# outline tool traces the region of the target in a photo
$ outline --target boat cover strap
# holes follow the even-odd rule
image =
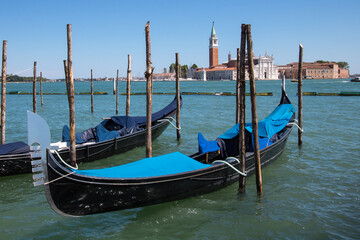
[[[96,177],[117,178],[134,178],[151,177],[167,175],[191,171],[200,169],[212,166],[210,165],[201,163],[179,152],[172,153],[156,157],[149,158],[145,158],[141,160],[134,162],[114,167],[106,168],[102,169],[84,170],[73,170],[78,174]]]

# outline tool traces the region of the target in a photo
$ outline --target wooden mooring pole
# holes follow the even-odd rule
[[[178,140],[181,138],[180,125],[180,85],[179,81],[180,82],[179,78],[180,74],[179,54],[178,53],[174,54],[176,55],[176,91],[177,107],[176,120],[176,124],[177,138]]]
[[[298,145],[301,149],[302,143],[302,138],[303,120],[302,122],[303,114],[303,104],[302,85],[302,69],[303,61],[302,63],[303,53],[303,47],[300,43],[299,48],[299,60],[298,79],[298,123],[299,127],[298,132]]]
[[[117,69],[116,84],[116,114],[118,114],[118,105],[119,89],[119,70]]]
[[[117,94],[116,93],[116,80],[114,77],[113,84],[113,95]]]
[[[235,91],[236,99],[236,113],[235,122],[237,125],[240,121],[240,50],[241,49],[237,48],[237,68],[236,85],[236,93]]]
[[[148,158],[152,157],[152,134],[151,130],[152,124],[152,115],[151,117],[152,111],[152,76],[153,70],[151,66],[152,62],[151,61],[151,52],[150,31],[150,23],[149,20],[145,26],[146,44],[146,69],[145,76],[147,80],[147,84],[146,89],[147,93],[146,100],[147,109],[146,110],[146,157]]]
[[[36,106],[36,67],[37,63],[35,60],[33,70],[33,112],[35,113],[37,112],[36,109],[37,111]]]
[[[93,102],[93,97],[94,93],[93,88],[93,69],[91,69],[91,113],[95,112],[94,111]]]
[[[238,100],[238,114],[237,118],[239,119],[239,159],[240,163],[239,170],[245,174],[246,149],[245,144],[245,69],[246,47],[246,25],[242,23],[241,41],[241,45],[240,52],[238,48],[238,66],[239,72],[238,79],[239,77],[238,85],[237,89],[239,93]],[[239,189],[238,189],[240,193],[244,193],[246,184],[246,177],[240,175],[239,182]]]
[[[131,55],[128,55],[128,60],[127,77],[127,90],[126,107],[126,116],[129,116],[130,106],[130,94],[131,78]]]
[[[43,103],[43,93],[42,78],[42,72],[40,72],[40,92],[41,102],[41,106],[45,105]]]
[[[1,144],[5,144],[5,128],[6,108],[6,71],[7,51],[7,41],[5,40],[3,41],[2,58],[2,75],[1,85],[2,83],[1,92]]]
[[[247,26],[247,45],[248,61],[249,69],[250,87],[251,101],[252,123],[254,150],[255,165],[256,179],[257,191],[259,195],[262,195],[263,191],[262,186],[262,180],[261,167],[259,147],[258,128],[257,112],[256,99],[256,90],[255,85],[254,70],[252,46],[251,26],[249,23]]]
[[[75,131],[75,114],[74,93],[74,82],[73,78],[72,57],[72,41],[71,24],[67,24],[67,44],[68,50],[67,71],[67,77],[66,79],[68,94],[69,110],[70,114],[69,119],[70,117],[70,158],[71,164],[74,168],[76,165],[76,152]]]

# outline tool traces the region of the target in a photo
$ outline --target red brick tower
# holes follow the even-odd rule
[[[212,67],[218,65],[218,39],[216,36],[216,34],[214,26],[214,21],[212,27],[211,35],[209,39],[209,67]]]

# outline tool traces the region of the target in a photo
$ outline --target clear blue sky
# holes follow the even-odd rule
[[[1,3],[0,26],[0,40],[8,40],[7,57],[7,74],[13,74],[32,67],[35,60],[38,65],[38,72],[42,71],[45,78],[64,78],[63,61],[66,57],[66,24],[72,24],[74,77],[90,77],[90,68],[94,70],[94,77],[114,77],[118,68],[121,76],[126,76],[127,54],[132,54],[133,75],[142,77],[145,70],[145,36],[144,29],[146,22],[150,22],[152,61],[156,73],[162,72],[164,67],[168,68],[175,58],[175,53],[179,51],[180,63],[189,65],[195,63],[199,66],[208,66],[208,43],[213,20],[219,42],[219,62],[226,62],[229,50],[234,58],[240,43],[241,23],[252,24],[253,47],[255,55],[262,55],[266,52],[275,57],[275,63],[280,65],[298,61],[298,46],[300,42],[304,47],[304,62],[320,60],[345,61],[350,64],[350,73],[360,73],[360,0],[311,0],[297,1],[293,0],[271,1],[267,0],[245,1],[240,0],[172,1],[151,0],[147,1],[106,1],[77,0],[47,1],[8,0]],[[18,75],[31,76],[33,71],[29,70]]]

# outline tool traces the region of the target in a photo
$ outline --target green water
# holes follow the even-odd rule
[[[183,200],[146,207],[76,218],[68,218],[60,216],[53,212],[47,203],[42,187],[33,188],[31,174],[5,177],[0,177],[0,239],[183,239],[358,239],[360,235],[360,138],[360,97],[322,96],[304,96],[304,125],[303,146],[300,151],[297,146],[297,130],[292,133],[282,156],[262,170],[264,195],[262,199],[257,197],[254,176],[248,177],[246,194],[239,195],[235,184],[216,192]],[[153,156],[176,151],[190,154],[197,151],[197,133],[201,131],[208,140],[214,139],[233,125],[235,118],[235,96],[207,96],[185,95],[183,108],[181,112],[182,138],[180,142],[176,142],[176,130],[170,126],[153,144]],[[115,115],[115,96],[111,94],[103,96],[94,96],[94,114],[90,114],[90,96],[76,96],[76,130],[80,131],[97,124],[103,117]],[[26,110],[32,110],[32,95],[7,95],[6,142],[11,142],[19,140],[26,141]],[[44,95],[44,107],[40,107],[40,96],[37,101],[38,113],[45,118],[50,127],[53,141],[61,141],[61,130],[63,125],[68,123],[68,108],[66,95]],[[280,96],[280,81],[256,81],[256,92],[273,92],[275,96],[261,96],[257,97],[259,119],[266,117],[278,103]],[[360,91],[360,84],[345,80],[305,80],[303,87],[304,92],[321,92]],[[234,92],[235,81],[217,82],[181,82],[181,92]],[[106,159],[80,165],[81,169],[113,166],[145,157],[145,147],[140,147],[126,153]],[[131,115],[145,115],[145,96],[131,96]],[[174,95],[153,95],[153,111],[157,111],[171,101]],[[154,92],[175,92],[175,82],[154,82]],[[32,85],[24,83],[8,83],[7,91],[31,92]],[[65,83],[44,83],[44,92],[66,92]],[[286,88],[290,99],[297,107],[296,83],[287,82]],[[112,82],[95,82],[95,91],[104,91],[112,93]],[[88,92],[90,88],[89,83],[75,82],[75,92]],[[133,82],[132,92],[145,92],[145,82]],[[125,113],[125,96],[120,96],[119,113]],[[247,120],[250,121],[250,98],[247,97]],[[125,91],[125,82],[120,82],[121,93]]]

